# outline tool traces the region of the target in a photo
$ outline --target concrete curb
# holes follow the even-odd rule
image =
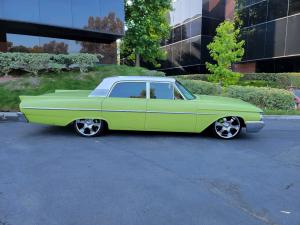
[[[299,116],[297,115],[265,115],[264,118],[264,120],[300,120],[300,114]],[[18,114],[18,112],[0,112],[0,122],[9,121],[19,121]]]
[[[264,120],[300,120],[300,114],[299,116],[297,115],[264,115]]]
[[[0,112],[0,122],[11,121],[19,121],[18,116],[18,112]]]

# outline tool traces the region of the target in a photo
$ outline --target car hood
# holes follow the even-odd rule
[[[253,112],[262,113],[263,111],[259,108],[253,105],[242,100],[233,98],[217,96],[199,95],[195,95],[196,97],[195,101],[199,102],[200,105],[201,103],[201,107],[203,107],[207,109],[222,110],[226,110],[230,111],[232,110],[236,111]]]

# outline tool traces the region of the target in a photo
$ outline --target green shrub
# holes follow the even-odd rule
[[[238,98],[262,108],[267,109],[287,110],[294,109],[295,107],[294,99],[293,95],[289,92],[284,90],[272,88],[267,88],[236,86],[229,86],[224,93],[224,95],[230,97],[234,98]]]
[[[218,91],[218,87],[216,84],[204,81],[196,80],[191,80],[179,79],[180,82],[189,89],[192,93],[196,94],[209,95],[217,95]]]
[[[289,73],[290,83],[291,81],[291,86],[295,87],[296,88],[300,88],[300,74],[298,73],[299,74],[295,73],[291,73],[290,75]]]
[[[244,74],[240,81],[237,85],[247,86],[247,85],[251,86],[260,87],[264,86],[267,87],[271,87],[283,89],[286,89],[291,86],[298,88],[300,88],[300,73],[247,73],[249,74]],[[193,74],[189,75],[184,75],[174,76],[179,79],[192,80],[200,80],[207,81],[209,75],[207,74]]]
[[[78,54],[73,54],[69,56],[72,57],[72,62],[80,68],[80,72],[87,72],[89,68],[93,67],[99,60],[97,56],[92,54],[82,53]]]
[[[22,53],[15,53],[14,55],[14,59],[13,68],[16,69],[20,69],[33,74],[37,76],[39,72],[43,70],[48,70],[50,61],[50,56],[49,54],[35,53],[26,53],[26,55],[25,55]]]
[[[268,86],[280,88],[286,88],[290,86],[291,85],[291,81],[289,75],[290,74],[278,73],[252,73],[248,74],[245,74],[243,78],[240,80],[245,81],[253,80],[260,81],[265,81],[267,85]]]
[[[182,75],[174,76],[175,78],[182,79],[193,80],[197,80],[208,81],[209,74],[191,74],[189,75]]]
[[[37,75],[41,72],[48,71],[60,72],[64,69],[70,69],[70,65],[78,66],[81,72],[87,72],[90,68],[95,66],[99,61],[100,55],[88,54],[84,53],[65,55],[59,55],[43,53],[0,53],[0,73],[6,75],[7,75],[13,70],[28,72],[32,74]]]
[[[273,109],[280,110],[289,110],[294,109],[295,105],[293,95],[289,92],[281,89],[271,88],[254,87],[246,86],[231,86],[222,89],[222,95],[234,98],[238,98],[245,101],[264,109],[275,110]],[[216,95],[218,94],[218,86],[215,84],[203,81],[195,80],[189,80],[181,79],[180,82],[185,86],[192,92],[195,94]]]
[[[13,61],[12,59],[9,55],[5,54],[0,54],[0,75],[4,75],[7,76],[12,69],[11,64],[12,66]]]

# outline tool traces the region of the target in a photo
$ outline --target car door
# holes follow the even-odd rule
[[[102,106],[102,112],[103,116],[108,122],[110,129],[125,130],[144,130],[145,126],[146,97],[146,82],[132,81],[123,81],[115,84],[109,94],[107,98],[103,101]]]
[[[150,89],[149,87],[150,95],[150,99],[147,100],[146,125],[145,126],[146,130],[153,131],[170,131],[187,132],[191,132],[195,131],[196,115],[196,108],[193,101],[185,100],[178,91],[178,90],[174,88],[174,84],[167,82],[150,82]]]

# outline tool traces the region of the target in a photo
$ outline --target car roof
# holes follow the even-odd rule
[[[173,78],[163,77],[145,76],[116,76],[114,77],[110,77],[103,79],[103,80],[97,88],[104,89],[110,89],[113,84],[117,82],[124,81],[152,81],[171,82],[175,82],[175,79]]]
[[[173,78],[164,77],[146,76],[113,76],[115,77],[110,77],[103,79],[103,80],[95,89],[90,95],[90,97],[97,96],[106,96],[108,92],[111,88],[116,82],[129,81],[143,81],[148,82],[146,81],[159,82],[173,82],[173,84],[176,80]]]

